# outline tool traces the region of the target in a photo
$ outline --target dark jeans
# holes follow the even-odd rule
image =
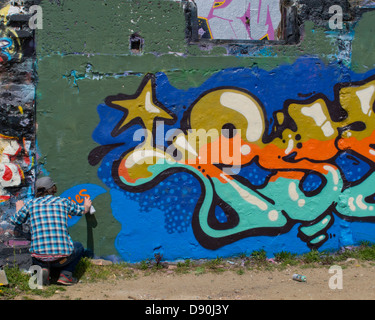
[[[71,255],[65,258],[60,259],[56,261],[48,262],[42,261],[32,257],[32,261],[33,265],[37,265],[43,268],[54,269],[60,269],[62,273],[62,271],[67,271],[73,273],[78,263],[83,256],[85,251],[84,248],[80,242],[74,242],[74,249]]]

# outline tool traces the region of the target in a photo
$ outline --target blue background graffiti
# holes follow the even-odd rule
[[[88,195],[89,196],[91,200],[93,200],[98,196],[101,194],[105,193],[106,191],[105,189],[97,185],[93,184],[82,184],[73,187],[63,192],[60,196],[60,197],[69,199],[77,203],[78,204],[83,205],[83,201],[84,197]],[[68,227],[71,227],[77,223],[82,217],[83,216],[72,216],[72,217],[68,219]]]
[[[139,142],[132,139],[134,132],[141,127],[136,125],[114,137],[110,133],[123,116],[123,112],[109,107],[101,103],[97,109],[101,121],[93,133],[93,139],[100,145],[117,145],[105,155],[98,169],[98,176],[111,190],[113,216],[122,224],[122,230],[117,236],[115,246],[123,259],[132,262],[142,260],[147,256],[152,258],[155,253],[161,253],[166,260],[193,258],[213,258],[251,252],[255,250],[264,249],[270,256],[277,252],[288,251],[295,253],[302,253],[310,250],[305,243],[297,237],[299,224],[294,225],[288,233],[270,237],[264,236],[246,238],[216,250],[209,250],[202,247],[195,238],[191,226],[193,212],[201,193],[200,184],[194,177],[186,173],[177,173],[170,176],[151,189],[141,193],[134,193],[122,190],[112,179],[112,164],[126,151],[136,146]],[[374,69],[365,74],[356,74],[341,64],[325,64],[321,60],[310,57],[301,57],[292,65],[282,65],[271,71],[263,70],[255,67],[250,68],[225,69],[215,74],[200,86],[183,90],[177,89],[170,83],[166,74],[156,73],[156,98],[176,115],[178,120],[172,125],[166,125],[163,129],[165,133],[170,129],[179,128],[183,113],[203,92],[221,86],[234,86],[248,90],[261,101],[265,109],[270,130],[274,121],[273,112],[283,109],[286,100],[302,100],[319,93],[324,94],[329,100],[334,100],[334,86],[338,83],[364,80],[375,73]],[[329,238],[319,250],[337,249],[342,246],[355,244],[363,240],[375,241],[375,224],[364,222],[347,222],[335,215],[333,224],[328,231]],[[341,169],[347,181],[355,182],[372,170],[369,164],[351,155],[341,154],[336,158],[336,163]],[[263,184],[269,172],[259,167],[253,163],[241,169],[240,175],[247,179],[256,187]],[[303,182],[302,187],[306,192],[318,189],[321,182],[318,175],[311,174]],[[225,222],[226,216],[218,206],[215,213],[219,222]],[[119,92],[108,92],[109,96]],[[134,94],[125,90],[121,93]],[[157,141],[166,145],[165,141]],[[216,109],[212,106],[213,114]]]

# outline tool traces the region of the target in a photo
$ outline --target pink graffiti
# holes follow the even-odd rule
[[[215,0],[196,0],[197,9],[199,18],[206,20],[213,39],[239,39],[258,40],[263,39],[276,40],[275,31],[281,20],[281,14],[279,8],[279,0],[225,0],[221,1]]]

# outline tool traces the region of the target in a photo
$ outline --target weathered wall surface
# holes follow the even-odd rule
[[[3,2],[0,12],[0,72],[1,76],[0,93],[0,239],[5,239],[14,233],[13,227],[7,223],[7,217],[14,212],[15,201],[32,193],[32,185],[35,175],[34,171],[35,159],[35,89],[37,81],[35,71],[35,60],[34,31],[29,28],[28,21],[30,17],[29,9],[33,2]]]
[[[94,215],[70,221],[71,235],[100,256],[117,257],[127,261],[141,261],[159,253],[167,260],[228,256],[263,249],[270,255],[282,251],[302,253],[312,249],[335,249],[365,241],[374,241],[375,201],[373,194],[375,143],[374,137],[375,63],[373,35],[375,12],[371,1],[194,1],[85,1],[53,0],[39,3],[43,10],[43,28],[35,30],[37,70],[38,74],[36,103],[38,154],[38,173],[53,176],[61,195],[82,203],[84,195],[90,195],[96,210]]]
[[[35,5],[34,1],[1,1],[0,10],[0,77],[1,81],[0,88],[0,266],[14,262],[20,265],[28,265],[31,259],[28,253],[29,235],[27,225],[16,229],[8,221],[9,216],[14,213],[16,201],[31,195],[33,191],[33,182],[35,178],[35,92],[37,81],[35,69],[35,54],[34,31],[30,26],[28,22],[31,16],[30,7]],[[17,247],[17,256],[13,255]]]

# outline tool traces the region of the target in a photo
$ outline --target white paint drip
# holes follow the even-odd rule
[[[374,86],[370,86],[370,87],[357,91],[356,94],[357,95],[359,99],[361,104],[362,112],[367,115],[370,116],[372,111],[371,102],[371,100],[373,96],[375,90]]]
[[[145,108],[148,112],[153,113],[160,113],[160,110],[156,107],[153,104],[151,100],[151,93],[148,91],[147,90],[145,101]]]
[[[293,182],[292,181],[289,185],[288,189],[289,197],[292,199],[290,200],[297,201],[299,198],[299,196],[296,189],[296,184]]]
[[[351,197],[348,199],[348,203],[350,210],[354,212],[356,209],[356,207],[354,205],[354,199],[355,198]]]
[[[186,150],[196,156],[198,156],[197,152],[196,151],[186,139],[185,136],[181,135],[179,135],[174,142],[175,145],[179,146],[185,150]]]
[[[224,174],[223,173],[219,175],[225,180],[238,192],[242,199],[251,204],[256,206],[263,211],[268,209],[268,207],[266,203],[255,196],[250,194],[250,193],[239,186],[234,180],[230,179]]]
[[[294,145],[294,141],[291,139],[289,139],[288,145],[285,151],[285,154],[289,154],[293,149]]]
[[[339,177],[336,170],[331,166],[327,165],[326,164],[323,168],[331,173],[333,177],[333,181],[335,185],[337,185],[339,181]],[[337,190],[337,186],[335,190],[334,188],[335,192]]]
[[[276,210],[272,210],[268,213],[268,217],[270,221],[277,221],[279,216],[279,214]]]
[[[136,164],[145,164],[143,163],[149,164],[153,164],[153,158],[159,158],[166,159],[166,157],[163,153],[157,152],[153,150],[137,150],[139,151],[134,151],[127,159],[125,163],[125,166],[127,169],[131,168]],[[152,160],[149,162],[147,162],[147,158]]]
[[[325,136],[328,137],[334,134],[334,129],[332,127],[331,123],[327,121],[322,127],[321,125],[321,128]]]
[[[313,118],[313,119],[318,127],[322,126],[327,119],[323,112],[321,105],[318,103],[316,103],[309,107],[303,107],[301,110],[302,114],[303,114],[306,116]]]
[[[367,205],[363,203],[363,195],[358,195],[356,199],[356,203],[359,208],[363,210],[366,210],[367,209]]]
[[[288,190],[289,197],[290,197],[292,201],[296,201],[298,200],[298,202],[297,202],[299,207],[303,207],[304,206],[306,202],[305,199],[299,199],[299,196],[297,192],[297,187],[295,183],[293,182],[292,181],[289,185]]]
[[[250,154],[251,150],[251,149],[249,145],[242,145],[241,147],[241,151],[240,149],[242,155],[246,155]]]
[[[313,118],[317,126],[321,127],[323,134],[327,137],[332,136],[330,135],[334,134],[334,129],[333,129],[331,124],[328,120],[323,111],[320,103],[316,103],[309,107],[303,107],[301,110],[302,114],[309,117]]]
[[[303,199],[299,199],[298,201],[298,205],[299,207],[303,207],[305,204],[305,200]]]
[[[260,139],[262,135],[264,130],[263,119],[261,113],[258,106],[248,97],[242,94],[230,92],[224,92],[220,98],[220,102],[223,106],[236,111],[240,113],[244,116],[247,121],[248,125],[246,131],[246,139],[250,142],[254,142]]]

